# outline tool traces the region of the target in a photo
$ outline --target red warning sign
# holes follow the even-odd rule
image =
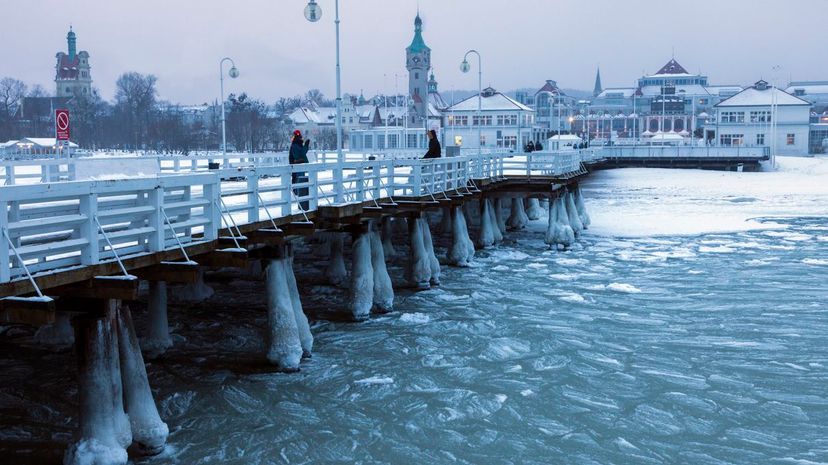
[[[70,127],[69,110],[65,109],[57,109],[55,113],[55,119],[56,139],[59,141],[66,141],[70,140]]]

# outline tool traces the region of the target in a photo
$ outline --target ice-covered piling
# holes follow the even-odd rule
[[[54,350],[64,350],[69,348],[73,345],[75,340],[74,336],[74,332],[69,314],[61,312],[55,314],[55,322],[51,324],[40,327],[36,332],[34,336],[34,341],[39,344],[50,348]]]
[[[329,242],[330,248],[330,258],[329,263],[325,271],[325,277],[330,285],[338,286],[344,283],[347,277],[347,273],[345,265],[343,252],[344,246],[344,239],[341,233],[331,233]]]
[[[394,293],[391,279],[386,266],[384,254],[384,248],[380,237],[380,233],[372,227],[370,233],[371,262],[373,270],[373,310],[379,313],[387,313],[393,311]]]
[[[523,229],[527,226],[529,219],[525,211],[522,197],[513,197],[511,200],[511,213],[507,221],[507,228],[514,230],[518,230]]]
[[[585,230],[591,225],[591,220],[584,203],[582,192],[579,186],[575,188],[575,202],[578,213],[581,219],[582,224]]]
[[[392,239],[393,233],[393,220],[391,216],[382,218],[381,229],[381,236],[384,255],[386,259],[390,259],[396,255],[396,251],[394,248]]]
[[[422,289],[427,289],[430,287],[431,271],[431,264],[427,255],[423,239],[422,222],[415,218],[408,220],[410,245],[409,250],[409,258],[406,271],[406,280],[413,286]]]
[[[500,200],[488,198],[485,202],[489,203],[489,207],[488,211],[489,221],[491,225],[493,238],[494,243],[499,243],[503,240],[503,236],[505,229],[503,231],[499,226],[499,222],[500,220],[496,211],[500,209]]]
[[[571,246],[575,239],[574,234],[570,225],[564,202],[563,197],[559,197],[550,202],[548,217],[548,224],[545,241],[551,247],[556,248],[560,245],[565,249]]]
[[[296,280],[293,266],[294,260],[293,248],[289,246],[287,250],[287,257],[285,263],[285,275],[290,296],[291,303],[296,321],[300,342],[302,349],[302,357],[306,358],[311,356],[313,345],[313,338],[307,317],[304,313]]]
[[[374,303],[374,274],[372,264],[371,241],[369,233],[363,232],[356,237],[353,243],[353,263],[351,275],[350,295],[348,305],[353,317],[357,321],[363,321],[369,318],[371,309]]]
[[[474,245],[469,236],[466,222],[462,207],[453,207],[453,221],[452,240],[448,255],[449,265],[463,267],[468,266],[473,258],[475,250]]]
[[[199,268],[196,281],[177,288],[175,290],[171,295],[174,302],[185,303],[198,303],[206,300],[213,296],[214,290],[205,283],[204,278],[204,272],[202,268]]]
[[[493,205],[493,210],[496,221],[497,226],[500,234],[495,233],[495,241],[500,242],[506,234],[507,230],[506,218],[503,211],[503,202],[501,197],[495,197]]]
[[[120,301],[114,300],[108,300],[106,311],[108,321],[111,326],[109,346],[113,352],[113,356],[108,358],[110,359],[111,386],[113,393],[113,421],[115,429],[116,438],[124,448],[129,447],[133,441],[132,429],[130,423],[130,419],[127,414],[124,399],[123,379],[119,351],[120,341],[119,343],[118,314],[120,305]]]
[[[477,241],[477,247],[485,249],[494,245],[494,231],[497,227],[495,223],[494,214],[491,210],[492,208],[492,203],[490,199],[483,199],[480,203],[481,207],[480,224]]]
[[[574,198],[574,194],[571,192],[567,192],[564,196],[564,200],[566,207],[566,212],[568,216],[570,225],[576,237],[580,235],[584,228],[575,204]]]
[[[440,233],[447,234],[452,232],[452,226],[453,214],[452,212],[453,208],[449,206],[442,208],[441,224],[440,229]]]
[[[286,274],[287,265],[285,258],[271,260],[266,269],[266,290],[268,306],[268,348],[267,359],[280,370],[291,372],[299,370],[299,365],[303,352],[287,279]]]
[[[149,384],[145,366],[128,307],[122,305],[117,312],[117,323],[124,402],[129,419],[134,450],[141,455],[155,455],[161,452],[164,448],[169,432],[168,426],[160,418]]]
[[[526,211],[526,214],[529,220],[534,221],[540,219],[543,214],[543,210],[541,207],[539,198],[528,198],[528,207]]]
[[[111,346],[113,328],[111,322],[105,318],[93,318],[84,316],[76,319],[78,327],[76,342],[78,365],[79,427],[75,441],[69,446],[64,455],[63,465],[122,465],[127,463],[128,458],[126,450],[120,443],[116,435],[113,407],[115,401],[112,386],[111,358],[118,358],[118,348]]]
[[[149,359],[157,358],[172,346],[172,340],[170,336],[168,324],[167,301],[167,285],[165,281],[149,281],[148,308],[148,316],[147,335],[141,339],[141,348]]]
[[[423,242],[429,263],[430,271],[430,284],[433,285],[439,286],[441,273],[440,264],[434,250],[432,237],[429,224],[424,218],[421,218],[422,224]]]

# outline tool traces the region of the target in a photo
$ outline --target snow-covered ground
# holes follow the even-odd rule
[[[638,168],[606,170],[593,173],[584,184],[585,195],[593,222],[592,233],[597,235],[636,237],[658,235],[662,236],[687,235],[718,232],[734,232],[782,227],[771,222],[759,222],[758,218],[802,216],[828,216],[828,157],[805,158],[779,157],[777,171],[751,172],[735,172]]]

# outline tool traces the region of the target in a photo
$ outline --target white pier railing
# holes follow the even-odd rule
[[[579,170],[580,160],[577,152],[562,155],[538,153],[530,155],[492,152],[488,154],[431,159],[384,157],[339,163],[322,162],[297,165],[283,164],[279,154],[257,158],[252,165],[242,166],[242,158],[213,170],[205,169],[201,155],[189,163],[173,162],[172,170],[161,169],[153,176],[112,179],[65,180],[86,169],[79,164],[43,160],[37,165],[25,165],[31,168],[24,184],[0,186],[0,283],[57,270],[128,258],[143,254],[184,248],[188,245],[217,239],[220,230],[259,222],[273,222],[291,215],[312,213],[320,206],[377,201],[388,198],[442,196],[452,191],[463,191],[472,185],[472,179],[500,180],[506,175],[558,175]],[[6,180],[14,184],[20,180],[17,162],[5,162]],[[162,169],[169,157],[156,157]],[[145,165],[145,157],[132,157]],[[116,164],[116,172],[125,167]]]

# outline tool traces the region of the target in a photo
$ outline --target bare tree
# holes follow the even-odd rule
[[[51,93],[47,90],[40,84],[35,84],[28,93],[27,97],[36,97],[34,98],[43,97],[52,97]]]
[[[0,140],[5,140],[11,137],[13,132],[12,123],[12,119],[17,109],[26,93],[27,87],[25,83],[19,80],[9,77],[5,77],[0,80]]]
[[[152,114],[155,109],[157,92],[156,87],[157,78],[153,75],[145,75],[135,72],[129,72],[121,75],[116,82],[115,107],[115,115],[121,128],[125,140],[129,140],[132,148],[143,148],[149,141],[149,130]]]

